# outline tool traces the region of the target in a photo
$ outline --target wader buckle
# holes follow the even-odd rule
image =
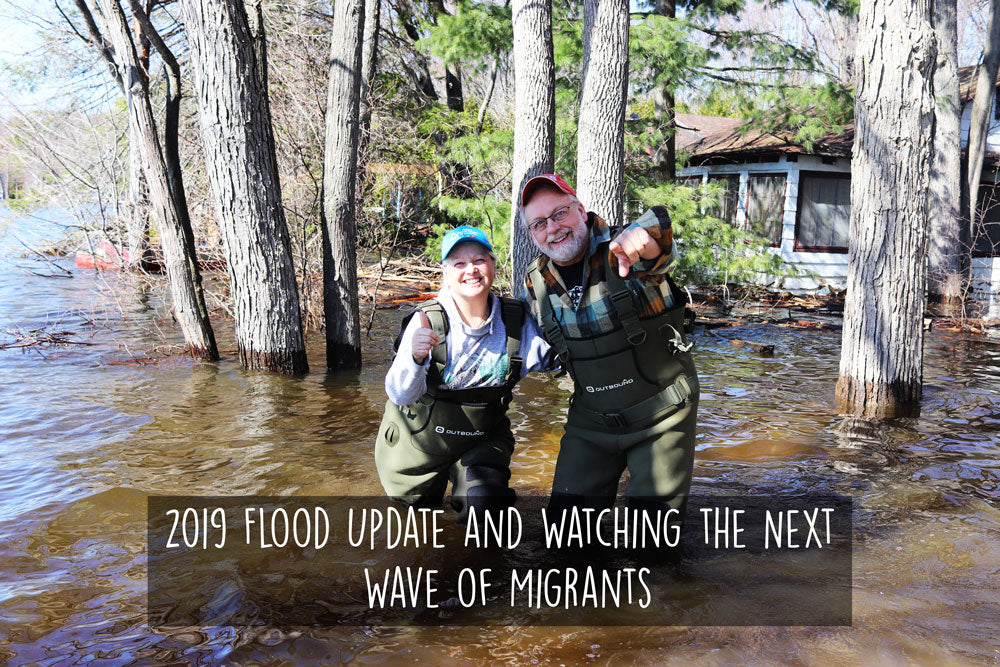
[[[682,376],[676,383],[669,386],[663,391],[663,394],[672,405],[679,405],[685,402],[686,398],[690,394],[690,390],[688,387],[686,395],[678,386],[683,380],[685,385],[687,384]]]
[[[603,413],[602,415],[605,425],[609,427],[621,428],[625,428],[628,423],[626,418],[620,413]]]
[[[563,364],[567,365],[569,361],[569,354],[568,347],[559,325],[554,323],[550,326],[544,326],[543,322],[543,330],[546,338],[555,349],[556,355]]]
[[[661,336],[666,342],[670,346],[674,349],[675,353],[681,353],[689,351],[694,345],[693,341],[685,343],[682,335],[671,324],[664,324],[658,329]]]
[[[645,342],[646,336],[646,332],[640,325],[636,309],[633,301],[631,292],[626,289],[610,294],[610,298],[625,331],[628,342],[633,346],[638,346]]]

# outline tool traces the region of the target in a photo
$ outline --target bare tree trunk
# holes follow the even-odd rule
[[[371,116],[371,91],[378,65],[378,33],[380,25],[380,14],[381,0],[366,0],[363,36],[361,75],[360,110],[361,137],[364,142],[370,126]]]
[[[202,142],[220,230],[223,237],[233,297],[237,341],[241,362],[246,368],[272,370],[290,375],[308,372],[299,307],[299,298],[280,188],[266,84],[260,74],[266,71],[265,53],[253,32],[243,3],[238,0],[183,0],[182,4],[195,74]]]
[[[519,294],[529,262],[537,252],[521,219],[519,208],[520,189],[525,182],[536,175],[553,172],[554,166],[555,136],[555,88],[552,31],[552,0],[514,0],[512,5],[515,88],[515,118],[512,184],[511,257],[512,278],[515,294]]]
[[[654,93],[654,104],[659,126],[665,134],[663,143],[657,149],[654,155],[654,162],[663,180],[670,183],[676,179],[676,117],[674,87],[674,81],[669,81],[658,87]],[[655,13],[671,19],[676,18],[676,0],[658,0]]]
[[[139,146],[142,142],[141,131],[130,121],[128,129],[128,216],[125,222],[126,234],[127,268],[138,269],[149,256],[149,211],[148,188],[142,166],[143,160]],[[126,91],[126,105],[131,119],[134,115],[132,108],[136,103],[132,91]]]
[[[149,211],[148,188],[142,166],[142,160],[138,146],[142,140],[140,131],[134,124],[129,123],[129,215],[126,225],[126,248],[128,252],[128,262],[129,268],[137,269],[143,265],[149,256]],[[149,49],[150,43],[140,22],[136,18],[133,31],[134,41],[137,48],[141,75],[145,78],[148,86],[149,70]],[[132,93],[126,90],[126,103],[129,109],[136,102]]]
[[[327,106],[323,192],[324,302],[327,369],[361,368],[360,328],[357,277],[357,237],[355,204],[363,34],[365,9],[363,0],[339,0],[335,5],[331,42]]]
[[[989,124],[989,116],[994,102],[998,69],[1000,69],[1000,0],[991,0],[988,29],[983,51],[983,61],[978,69],[975,95],[971,112],[969,142],[968,146],[967,191],[969,206],[969,220],[974,234],[978,220],[978,194]]]
[[[499,61],[499,56],[495,56],[493,62],[490,78],[490,82],[477,114],[477,135],[481,132],[487,110],[494,94],[498,77],[500,64]]]
[[[861,5],[857,49],[858,83],[855,96],[856,137],[853,151],[849,260],[840,371],[835,395],[841,411],[867,418],[917,415],[922,391],[922,357],[928,186],[935,127],[933,77],[936,56],[932,0],[885,0]]]
[[[151,206],[161,235],[164,256],[174,304],[174,312],[193,355],[210,360],[218,360],[218,352],[203,295],[200,276],[188,225],[186,229],[182,221],[178,203],[173,197],[151,107],[146,79],[141,72],[137,54],[129,34],[125,17],[117,0],[100,0],[105,27],[119,63],[122,79],[134,102],[130,107],[130,125],[136,127],[140,140],[138,148],[141,153],[148,182]]]
[[[578,136],[577,192],[584,205],[604,218],[610,226],[621,226],[623,217],[624,173],[624,124],[628,75],[629,0],[587,0],[585,4],[584,35],[584,55]]]
[[[961,110],[959,96],[957,41],[957,0],[934,0],[935,28],[938,45],[937,64],[934,76],[934,88],[936,100],[934,140],[929,198],[930,237],[928,243],[928,296],[939,299],[949,308],[957,307],[962,300],[966,278],[962,273],[962,215],[960,210],[961,192],[961,155],[960,138]]]

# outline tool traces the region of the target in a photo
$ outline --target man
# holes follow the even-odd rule
[[[506,413],[513,387],[528,371],[552,370],[556,362],[535,322],[526,316],[520,301],[497,297],[490,291],[496,272],[494,253],[486,235],[477,228],[462,226],[447,232],[442,243],[442,287],[436,299],[425,304],[405,323],[395,357],[384,384],[389,397],[375,447],[376,468],[388,496],[423,506],[440,504],[449,479],[453,484],[451,505],[458,511],[458,522],[464,522],[470,504],[481,510],[509,505],[515,493],[508,486],[514,439]]]
[[[613,240],[603,219],[585,209],[570,186],[556,174],[532,177],[521,190],[519,219],[542,254],[527,275],[523,300],[574,380],[574,390],[553,480],[553,504],[612,504],[622,472],[628,467],[630,477],[626,492],[631,506],[667,505],[683,513],[691,479],[699,388],[695,366],[683,335],[684,297],[666,273],[673,254],[671,222],[665,209],[654,206]]]

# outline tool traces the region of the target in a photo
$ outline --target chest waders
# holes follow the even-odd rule
[[[571,400],[570,421],[580,423],[574,416],[585,418],[591,426],[614,432],[640,429],[679,407],[692,397],[697,401],[698,383],[695,368],[683,332],[685,300],[682,293],[671,285],[675,299],[675,307],[651,318],[640,319],[630,289],[610,265],[605,248],[604,270],[611,301],[621,326],[611,332],[581,339],[567,337],[558,322],[538,266],[531,270],[531,283],[538,292],[542,330],[574,380],[574,394]]]
[[[514,385],[519,381],[521,374],[520,340],[524,317],[524,308],[517,300],[501,298],[501,316],[506,332],[506,349],[508,365],[503,386],[450,391],[437,388],[442,384],[448,357],[446,341],[449,328],[448,318],[440,302],[431,301],[421,307],[440,342],[432,349],[427,378],[427,392],[411,405],[400,407],[388,400],[376,443],[376,452],[385,452],[387,461],[378,461],[383,483],[390,495],[396,495],[388,486],[382,467],[404,470],[421,467],[429,457],[452,458],[459,456],[499,429],[503,429],[501,435],[512,443],[513,439],[506,416]]]

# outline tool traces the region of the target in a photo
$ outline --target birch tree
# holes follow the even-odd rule
[[[364,0],[338,0],[335,5],[331,40],[325,138],[323,225],[324,259],[323,263],[324,301],[327,365],[328,369],[361,368],[359,311],[357,281],[357,237],[355,203],[359,126],[359,107],[364,19]]]
[[[934,76],[935,108],[935,129],[929,199],[930,237],[927,244],[928,260],[928,293],[952,307],[960,302],[964,293],[963,264],[963,245],[960,203],[962,199],[960,130],[961,120],[958,71],[957,0],[934,0],[935,31],[938,45],[937,62]]]
[[[603,217],[610,226],[620,226],[623,220],[624,170],[624,126],[628,72],[629,0],[586,0],[584,22],[584,54],[578,136],[577,191],[582,204]]]
[[[515,117],[513,163],[512,167],[511,248],[512,284],[517,294],[523,284],[528,263],[536,252],[519,213],[519,200],[521,188],[527,180],[537,175],[552,172],[554,168],[555,134],[555,73],[552,37],[552,0],[514,0],[512,4],[515,93]]]
[[[182,330],[185,340],[194,356],[210,360],[218,360],[218,352],[205,301],[194,246],[193,235],[185,204],[173,195],[169,177],[152,110],[147,80],[143,72],[135,46],[129,33],[127,20],[117,0],[99,0],[106,35],[113,51],[112,62],[117,64],[123,86],[131,100],[129,106],[129,136],[138,142],[133,148],[141,157],[149,191],[150,205],[159,228],[173,304],[173,311]]]
[[[922,387],[923,318],[925,301],[925,245],[929,176],[935,127],[933,77],[936,56],[932,0],[887,0],[861,4],[856,60],[858,75],[855,103],[856,134],[852,157],[850,247],[840,371],[835,395],[842,412],[868,418],[902,416],[918,413]]]
[[[299,300],[279,182],[267,90],[265,41],[259,3],[249,3],[250,15],[241,0],[181,0],[195,76],[202,144],[217,218],[223,241],[231,285],[239,357],[244,367],[296,374],[308,372],[299,307]]]

